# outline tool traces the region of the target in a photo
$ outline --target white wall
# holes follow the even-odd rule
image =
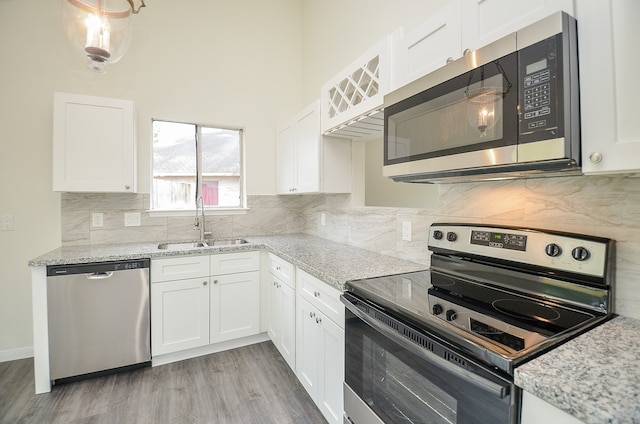
[[[304,19],[303,23],[304,39],[303,69],[304,83],[304,104],[319,98],[321,86],[385,36],[402,27],[406,30],[412,29],[445,5],[449,0],[304,0]]]
[[[85,68],[84,61],[73,53],[61,28],[61,0],[0,0],[0,94],[0,214],[15,215],[15,231],[0,233],[0,361],[4,352],[32,347],[30,274],[26,261],[61,245],[60,194],[51,191],[52,158],[51,145],[53,91],[132,99],[137,102],[139,141],[139,191],[148,193],[150,169],[150,118],[190,121],[207,124],[244,127],[247,147],[247,194],[271,194],[275,192],[274,139],[276,123],[297,111],[302,105],[302,5],[300,0],[251,0],[233,1],[211,0],[152,1],[134,18],[135,32],[131,48],[120,62],[108,67],[106,75],[95,74]]]

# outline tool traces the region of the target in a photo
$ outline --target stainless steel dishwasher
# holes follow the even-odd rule
[[[47,290],[49,333],[50,379],[57,383],[149,365],[151,360],[150,345],[149,266],[149,259],[52,266],[47,267]]]

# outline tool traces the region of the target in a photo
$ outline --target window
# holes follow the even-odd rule
[[[196,199],[202,196],[205,208],[210,210],[219,209],[239,209],[245,207],[243,179],[242,130],[222,128],[186,123],[152,120],[153,138],[153,151],[151,209],[155,211],[169,211],[192,210],[196,208]]]

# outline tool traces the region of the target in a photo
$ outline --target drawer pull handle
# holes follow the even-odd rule
[[[314,297],[318,297],[320,296],[320,292],[316,291],[314,291]]]
[[[316,323],[319,324],[323,321],[322,320],[321,317],[317,317],[316,319]]]
[[[202,285],[203,283],[203,286],[206,286],[208,284],[207,281],[203,281]]]
[[[311,318],[315,317],[315,313],[313,312],[311,312],[309,313],[310,317]]]
[[[214,284],[217,284],[218,282],[217,278],[216,280],[213,281]]]

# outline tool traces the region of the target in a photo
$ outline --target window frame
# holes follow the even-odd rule
[[[150,168],[150,191],[148,208],[147,213],[153,217],[169,217],[192,216],[197,212],[196,199],[202,192],[202,185],[203,181],[202,172],[202,128],[209,128],[235,131],[239,131],[239,147],[240,169],[239,175],[240,181],[240,205],[236,207],[226,207],[204,206],[204,211],[205,215],[233,215],[246,213],[249,209],[247,205],[246,182],[245,131],[244,127],[237,127],[225,126],[156,118],[151,118]],[[154,121],[159,121],[180,124],[195,125],[196,171],[196,195],[193,201],[193,208],[179,209],[153,209],[154,165],[153,136],[153,125]]]

